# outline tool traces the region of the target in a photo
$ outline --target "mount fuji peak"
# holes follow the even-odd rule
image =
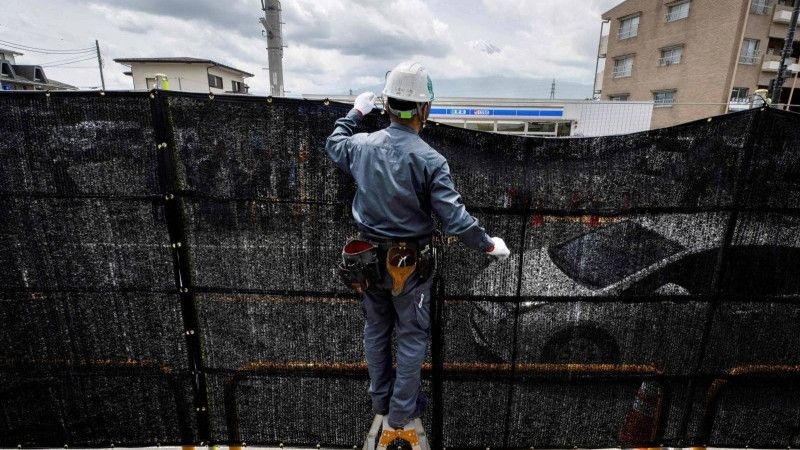
[[[472,50],[489,54],[501,53],[501,49],[493,44],[482,39],[480,39],[467,42],[467,43]]]

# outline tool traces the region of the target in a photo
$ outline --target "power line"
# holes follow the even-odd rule
[[[0,39],[0,44],[12,47],[14,49],[22,50],[33,53],[48,54],[62,54],[66,55],[71,54],[81,54],[94,51],[94,48],[91,47],[79,49],[51,49],[29,46]]]
[[[56,60],[40,62],[39,65],[46,66],[44,67],[49,66],[54,64],[58,64],[71,62],[75,62],[79,59],[87,57],[89,55],[81,55],[79,56],[73,55],[69,57],[62,59],[56,59]]]
[[[90,56],[90,57],[67,62],[59,64],[55,64],[43,66],[41,67],[45,68],[49,68],[62,66],[75,63],[93,60],[97,57],[93,56]]]

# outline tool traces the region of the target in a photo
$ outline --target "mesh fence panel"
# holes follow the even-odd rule
[[[0,294],[0,446],[86,446],[221,443],[350,446],[362,443],[371,418],[361,334],[363,323],[359,299],[340,284],[334,272],[343,242],[356,232],[349,210],[354,185],[325,158],[324,141],[348,106],[322,102],[155,92],[147,93],[4,94],[0,97],[1,215]],[[436,238],[442,254],[431,348],[423,366],[423,389],[432,402],[424,421],[436,448],[587,447],[674,445],[798,446],[800,301],[800,118],[788,112],[754,110],[621,137],[551,139],[511,137],[429,124],[422,137],[448,159],[457,188],[481,225],[507,241],[513,256],[501,264],[469,250],[451,236]],[[360,131],[374,131],[386,125],[384,114],[367,116]]]

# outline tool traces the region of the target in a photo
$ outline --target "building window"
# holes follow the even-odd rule
[[[630,95],[626,93],[627,94],[619,94],[609,95],[609,100],[612,101],[628,101]]]
[[[632,72],[633,60],[633,56],[626,56],[615,59],[614,63],[613,74],[613,78],[630,77]]]
[[[674,103],[675,90],[665,90],[661,91],[657,91],[653,92],[654,103],[654,107],[671,107]]]
[[[558,131],[558,122],[527,122],[527,129],[526,134],[532,136],[556,136]]]
[[[618,39],[626,39],[631,38],[637,36],[638,32],[639,22],[640,18],[638,14],[635,16],[620,19],[620,27],[618,35]]]
[[[755,39],[744,39],[739,60],[739,63],[743,64],[752,65],[756,64],[758,62],[759,48],[759,40]]]
[[[730,100],[733,103],[749,103],[749,88],[745,87],[734,87],[732,90]]]
[[[768,14],[770,5],[768,0],[753,0],[751,6],[751,13],[758,15],[764,15]]]
[[[680,64],[682,58],[683,46],[675,46],[667,48],[661,49],[661,56],[658,61],[658,66],[667,66],[676,64]]]
[[[507,122],[497,121],[496,132],[511,133],[525,133],[525,124],[522,122]]]
[[[238,93],[243,92],[243,83],[235,80],[231,80],[232,86],[232,92]]]
[[[482,131],[491,131],[491,132],[495,131],[495,122],[471,122],[467,121],[465,124],[465,128],[468,129]]]
[[[208,74],[208,79],[209,85],[212,89],[213,88],[223,89],[223,81],[221,77],[214,75]]]
[[[674,4],[668,7],[668,11],[666,15],[666,21],[671,22],[684,19],[688,17],[689,13],[690,1],[685,1],[680,3]]]

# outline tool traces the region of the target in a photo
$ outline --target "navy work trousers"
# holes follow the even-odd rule
[[[422,281],[415,273],[407,282],[404,291],[398,296],[392,296],[389,286],[377,286],[364,293],[362,307],[365,316],[364,337],[364,347],[370,378],[369,392],[372,399],[373,410],[377,413],[388,413],[388,424],[393,427],[403,427],[412,419],[422,415],[427,401],[420,391],[421,381],[421,368],[426,355],[430,328],[431,293],[432,277]],[[393,330],[396,330],[397,339],[396,372],[392,366],[391,342]],[[385,273],[385,280],[390,277]]]

